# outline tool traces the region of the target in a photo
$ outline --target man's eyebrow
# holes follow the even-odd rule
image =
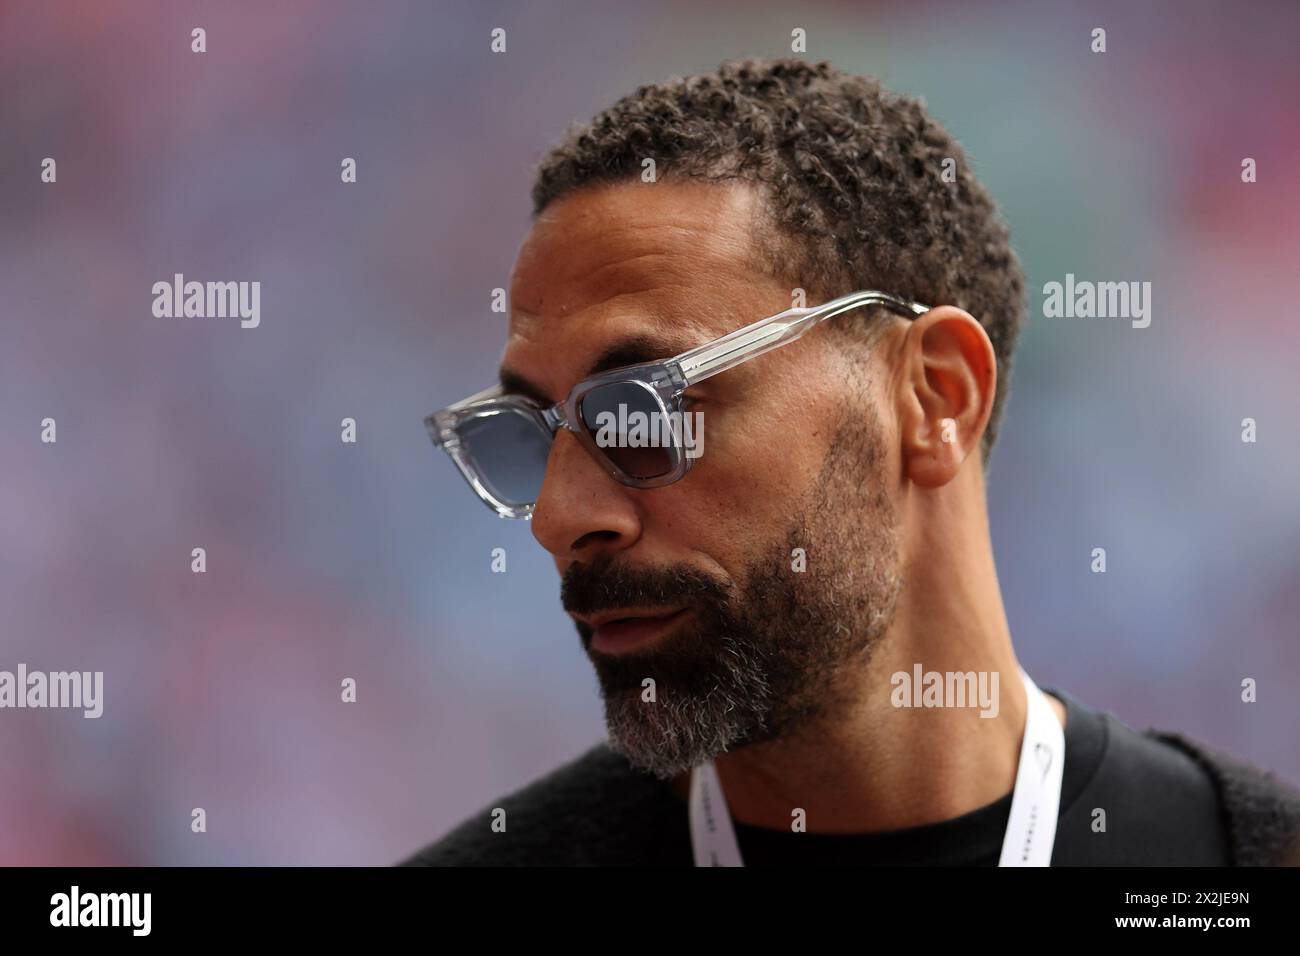
[[[520,374],[503,366],[499,372],[499,379],[503,393],[521,395],[547,406],[553,404],[550,399],[546,397],[542,389]]]
[[[607,347],[591,364],[582,377],[586,378],[602,372],[630,365],[669,358],[689,348],[674,337],[640,334],[629,338],[620,340]],[[552,403],[543,390],[523,375],[503,365],[499,372],[499,379],[504,392],[512,394],[519,394],[547,405]]]

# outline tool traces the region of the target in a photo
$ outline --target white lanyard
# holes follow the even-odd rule
[[[1045,695],[1022,669],[1028,703],[1026,723],[1008,821],[998,866],[1049,866],[1056,832],[1064,765],[1065,741],[1063,729]],[[744,866],[732,823],[714,763],[709,761],[692,771],[689,801],[690,830],[696,866]]]

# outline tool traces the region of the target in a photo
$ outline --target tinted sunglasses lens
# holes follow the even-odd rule
[[[473,462],[479,481],[500,501],[513,507],[535,504],[542,485],[551,443],[551,435],[538,421],[522,411],[502,410],[485,415],[476,416],[463,422],[457,430],[462,447]]]
[[[671,420],[667,417],[657,395],[635,382],[619,382],[595,387],[583,397],[579,411],[583,426],[604,455],[625,474],[636,479],[652,479],[668,474],[673,470],[675,461],[675,443]]]

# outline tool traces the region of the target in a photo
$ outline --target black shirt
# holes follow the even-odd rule
[[[1150,735],[1134,731],[1111,714],[1092,710],[1060,690],[1043,688],[1066,704],[1066,756],[1052,865],[1226,865],[1231,861],[1227,827],[1218,791],[1209,773],[1186,752]],[[686,800],[668,784],[640,771],[602,744],[575,760],[487,808],[405,863],[418,865],[693,865]],[[741,854],[747,866],[971,865],[997,866],[1013,795],[953,819],[899,830],[851,835],[807,833],[734,824]],[[505,832],[492,831],[493,808],[505,809]]]

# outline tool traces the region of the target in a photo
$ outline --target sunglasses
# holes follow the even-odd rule
[[[799,338],[816,324],[854,309],[878,305],[911,320],[930,308],[880,291],[859,291],[815,307],[789,309],[668,359],[632,365],[594,375],[577,384],[564,400],[548,407],[524,396],[507,392],[498,384],[426,417],[425,424],[435,445],[446,451],[478,497],[503,518],[530,519],[541,488],[553,439],[561,427],[567,428],[612,478],[627,486],[644,489],[660,487],[682,479],[694,461],[690,421],[683,408],[683,391],[695,384]],[[627,423],[641,423],[640,434],[632,434],[636,426]]]

